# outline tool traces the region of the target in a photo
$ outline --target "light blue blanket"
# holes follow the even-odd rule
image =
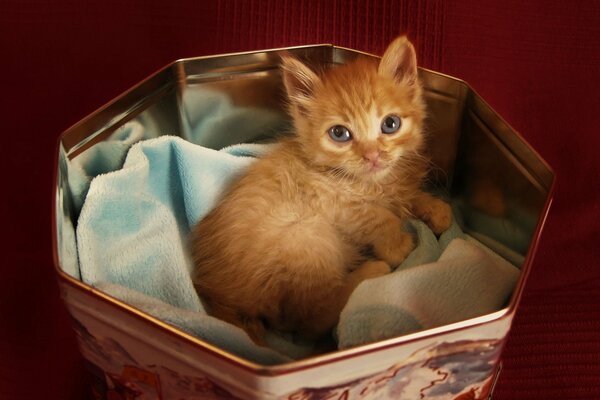
[[[188,254],[188,235],[192,226],[212,209],[230,183],[242,174],[246,168],[274,145],[242,144],[216,151],[196,145],[179,138],[164,136],[136,143],[130,150],[121,169],[95,177],[90,183],[76,228],[77,247],[82,280],[156,317],[245,358],[264,364],[275,364],[310,355],[315,351],[311,343],[296,343],[288,337],[272,335],[268,341],[273,349],[256,346],[241,329],[207,315],[189,277],[192,266]],[[509,296],[519,271],[498,257],[492,257],[470,242],[459,239],[460,246],[449,245],[456,238],[464,237],[456,224],[438,240],[422,222],[412,220],[411,227],[419,239],[418,247],[393,274],[362,284],[353,295],[343,312],[337,330],[340,349],[420,329],[424,329],[494,311],[501,307]],[[409,307],[404,302],[410,293],[412,305],[422,300],[432,307],[429,311]],[[444,318],[437,317],[436,304],[459,304],[459,308],[444,307]],[[365,295],[365,291],[379,293],[378,297]],[[451,266],[445,272],[444,265]]]

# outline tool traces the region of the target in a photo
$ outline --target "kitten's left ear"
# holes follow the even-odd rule
[[[297,59],[289,55],[284,55],[281,59],[281,65],[283,76],[283,81],[290,101],[303,112],[307,103],[312,99],[315,88],[322,83],[320,78],[307,66]]]
[[[410,85],[414,84],[417,79],[417,65],[416,54],[413,44],[404,36],[400,36],[389,45],[381,59],[378,70],[379,74]]]

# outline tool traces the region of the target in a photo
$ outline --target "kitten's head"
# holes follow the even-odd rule
[[[423,144],[422,127],[425,110],[421,88],[418,78],[414,46],[404,37],[399,37],[390,44],[379,63],[373,60],[361,59],[345,65],[327,70],[320,76],[294,57],[282,57],[283,77],[298,138],[309,162],[317,166],[335,169],[346,175],[369,181],[378,181],[389,174],[394,166],[418,152]]]

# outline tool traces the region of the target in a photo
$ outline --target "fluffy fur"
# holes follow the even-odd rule
[[[294,137],[282,140],[270,154],[254,163],[240,180],[235,183],[219,205],[194,228],[192,245],[196,268],[194,278],[195,285],[211,314],[243,328],[257,342],[261,344],[265,328],[297,332],[309,338],[317,338],[327,333],[337,322],[340,312],[353,290],[363,280],[387,274],[405,258],[414,247],[413,238],[402,230],[402,219],[413,213],[427,222],[435,232],[442,232],[450,225],[451,213],[447,204],[421,191],[422,180],[427,173],[427,163],[421,155],[423,144],[422,129],[425,107],[418,79],[414,47],[406,38],[400,37],[389,46],[380,62],[364,59],[317,74],[299,60],[289,56],[282,58],[282,71],[296,132]],[[388,115],[397,115],[401,121],[401,129],[391,134],[382,134],[382,121]],[[335,142],[329,134],[330,128],[339,125],[346,127],[353,138],[346,142]]]

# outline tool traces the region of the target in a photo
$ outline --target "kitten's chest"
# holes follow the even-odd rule
[[[318,211],[320,215],[327,217],[336,224],[343,223],[354,215],[363,210],[374,206],[388,208],[392,207],[392,192],[382,187],[367,187],[359,185],[344,184],[343,182],[333,182],[330,180],[322,179],[312,188],[313,195],[309,196],[314,200],[312,206]]]

